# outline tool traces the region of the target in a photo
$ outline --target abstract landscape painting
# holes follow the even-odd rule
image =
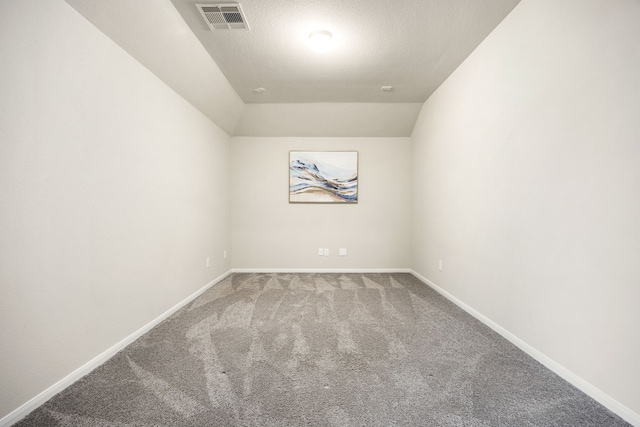
[[[358,151],[326,152],[290,151],[290,162],[289,199],[290,203],[358,203]]]

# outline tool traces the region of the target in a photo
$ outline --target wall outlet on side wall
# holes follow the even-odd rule
[[[318,255],[320,256],[324,256],[324,249],[322,248],[318,248]]]
[[[223,253],[223,259],[227,260],[225,259],[227,259],[227,250],[224,250]]]
[[[328,248],[324,248],[324,256],[329,256],[329,252],[330,253]]]
[[[442,260],[438,260],[438,270],[441,271],[443,270],[443,262]]]
[[[210,259],[208,256],[206,259],[206,268],[210,268]]]
[[[339,248],[339,256],[346,256],[347,254],[347,249],[345,248]]]

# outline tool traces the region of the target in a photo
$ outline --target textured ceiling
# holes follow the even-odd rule
[[[170,0],[245,103],[376,102],[391,102],[395,103],[422,102],[439,86],[517,4],[520,0],[311,0],[305,1],[283,0],[240,0],[241,7],[252,30],[210,30],[195,7],[195,3],[216,3],[196,0]],[[317,29],[326,29],[333,33],[335,46],[325,54],[314,53],[306,44],[309,33]],[[384,85],[393,85],[393,92],[383,92],[379,89]],[[267,90],[259,94],[252,90],[261,86]]]
[[[423,102],[483,40],[515,6],[520,0],[396,0],[389,2],[372,0],[241,0],[242,7],[252,30],[209,30],[195,5],[206,0],[64,0],[72,7],[133,57],[230,135],[265,136],[410,136]],[[309,32],[322,27],[332,32],[336,41],[334,49],[324,54],[316,54],[306,44]],[[395,90],[388,92],[379,91],[382,85],[392,85]],[[252,90],[262,86],[267,90],[259,95]]]

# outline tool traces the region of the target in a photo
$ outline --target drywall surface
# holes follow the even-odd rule
[[[233,132],[240,117],[244,104],[219,68],[169,0],[111,0],[107,1],[95,0],[64,0],[147,68],[229,134]]]
[[[409,268],[409,254],[410,138],[262,138],[234,137],[231,144],[232,182],[232,244],[234,268],[272,269],[384,269]],[[292,204],[288,203],[289,150],[342,151],[359,151],[359,200],[357,204]],[[317,255],[320,247],[329,249],[329,257]],[[347,248],[347,256],[338,256],[339,248]]]
[[[246,104],[233,136],[252,136],[265,137],[274,136],[287,137],[292,136],[301,137],[409,137],[422,107],[421,103],[279,103],[274,104]]]
[[[634,412],[640,414],[640,309],[640,119],[640,2],[626,0],[523,0],[425,104],[413,132],[412,257],[414,270]],[[443,261],[443,271],[438,271],[438,259]]]
[[[61,0],[27,1],[0,3],[0,252],[0,419],[231,268],[221,255],[229,245],[229,136]],[[211,257],[211,268],[205,268],[205,257]]]

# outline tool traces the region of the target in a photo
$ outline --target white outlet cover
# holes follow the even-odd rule
[[[323,256],[324,254],[324,249],[322,248],[318,248],[318,254],[319,256]]]
[[[347,254],[347,249],[345,248],[340,248],[339,251],[339,256],[346,256]]]
[[[326,248],[324,250],[324,256],[329,256],[329,250],[330,249]]]

